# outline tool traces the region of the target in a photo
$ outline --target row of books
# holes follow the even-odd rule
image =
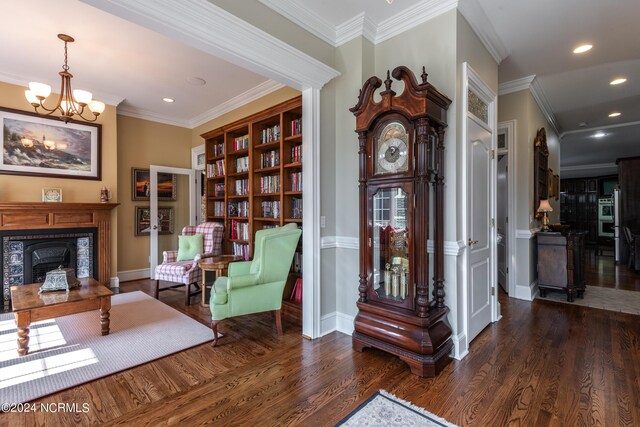
[[[290,301],[300,304],[302,303],[302,278],[297,278],[294,284],[292,292],[290,297]]]
[[[271,127],[263,129],[261,133],[260,139],[260,143],[263,144],[279,140],[280,138],[280,125],[275,125]]]
[[[236,172],[247,172],[249,169],[249,157],[247,156],[243,156],[245,157],[240,157],[236,159]]]
[[[225,175],[225,171],[224,160],[220,159],[211,164],[207,164],[207,177],[214,177],[223,176]]]
[[[260,168],[266,168],[278,166],[280,163],[280,155],[279,150],[272,150],[267,152],[260,155]]]
[[[213,215],[216,216],[220,217],[225,215],[225,211],[224,202],[222,201],[215,201],[213,204]]]
[[[238,201],[236,202],[229,202],[228,207],[228,215],[231,217],[247,217],[249,213],[249,201]]]
[[[230,238],[233,240],[249,240],[249,224],[246,222],[240,222],[232,219],[230,229]]]
[[[234,241],[232,247],[233,255],[238,255],[243,256],[244,260],[249,260],[249,247],[247,244],[243,244],[235,242]]]
[[[292,121],[291,122],[291,135],[297,135],[301,133],[302,133],[302,120],[303,119],[299,118]]]
[[[291,218],[296,219],[301,219],[302,217],[302,206],[303,208],[302,199],[300,198],[292,198],[291,202],[292,204],[292,208]]]
[[[268,176],[264,176],[260,178],[260,193],[265,194],[271,193],[275,193],[280,191],[280,175],[270,175]]]
[[[291,191],[303,191],[302,188],[303,188],[302,183],[302,172],[293,172],[295,173],[291,173]]]
[[[249,193],[249,180],[247,179],[243,179],[239,180],[235,180],[235,195],[248,195]]]
[[[302,145],[296,145],[291,148],[291,162],[294,163],[302,162]]]
[[[218,143],[220,144],[214,144],[212,147],[212,155],[215,156],[219,156],[224,154],[224,144],[222,143]]]
[[[246,149],[248,149],[249,145],[249,134],[234,138],[233,148],[235,152],[236,151]]]
[[[225,193],[225,187],[224,183],[214,183],[213,186],[213,196],[216,197],[224,197]]]
[[[261,205],[262,211],[262,218],[280,218],[280,201],[263,201]]]
[[[292,265],[292,269],[294,272],[302,274],[302,264],[303,266],[302,257],[302,252],[298,251],[294,252],[294,256]]]

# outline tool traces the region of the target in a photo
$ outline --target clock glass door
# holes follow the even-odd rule
[[[376,297],[391,302],[398,302],[403,303],[411,294],[409,285],[411,276],[409,250],[409,222],[409,194],[401,187],[392,187],[388,188],[379,188],[373,195],[373,240],[372,244],[373,264],[373,291]]]

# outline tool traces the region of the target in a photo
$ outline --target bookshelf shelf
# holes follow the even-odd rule
[[[302,224],[302,216],[302,191],[288,191],[301,188],[303,163],[302,150],[302,100],[300,96],[250,116],[202,134],[205,141],[207,171],[212,170],[210,175],[224,173],[220,176],[211,176],[206,179],[207,208],[206,221],[223,223],[225,227],[223,246],[224,253],[243,255],[248,260],[253,256],[254,236],[257,231],[293,223]],[[290,275],[284,290],[284,299],[288,301],[294,288],[295,281],[301,278],[300,273]],[[300,243],[290,271],[299,271],[301,266],[302,248]]]

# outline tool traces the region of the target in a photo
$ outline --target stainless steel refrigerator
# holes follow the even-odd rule
[[[620,191],[617,187],[613,192],[612,196],[613,200],[614,228],[614,237],[615,259],[615,263],[620,263],[622,255],[621,251],[622,247],[622,233],[620,221]]]

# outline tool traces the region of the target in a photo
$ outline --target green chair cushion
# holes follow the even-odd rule
[[[182,261],[193,260],[197,254],[203,253],[204,243],[204,236],[200,234],[190,236],[180,235],[178,245],[178,252],[176,261]]]
[[[227,277],[223,277],[217,278],[213,286],[210,299],[210,305],[221,305],[226,304],[228,300],[227,287]]]

